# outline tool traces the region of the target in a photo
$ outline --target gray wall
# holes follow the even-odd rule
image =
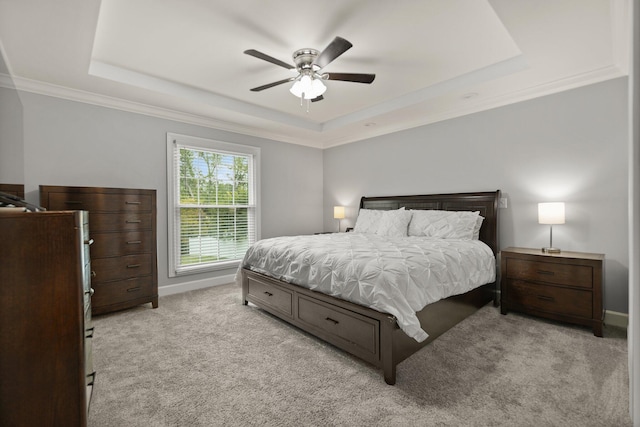
[[[567,203],[567,224],[554,227],[554,243],[564,250],[606,253],[605,308],[627,313],[628,289],[627,200],[627,79],[615,80],[397,133],[321,151],[315,149],[236,134],[29,93],[21,93],[24,127],[24,162],[15,161],[23,152],[0,139],[0,154],[13,151],[11,164],[23,165],[28,200],[38,202],[37,188],[39,184],[149,188],[158,190],[158,254],[160,287],[232,274],[228,271],[169,279],[167,273],[166,156],[166,132],[173,132],[261,147],[262,237],[311,233],[321,230],[336,230],[337,224],[332,217],[332,205],[347,205],[347,219],[342,221],[342,228],[354,223],[361,195],[420,194],[438,192],[478,191],[501,189],[508,199],[509,208],[501,210],[500,246],[542,247],[548,244],[548,227],[537,224],[536,204],[541,201],[563,200]]]
[[[332,205],[345,205],[349,209],[341,227],[354,224],[360,196],[501,190],[507,198],[509,208],[500,210],[500,245],[539,248],[549,244],[549,227],[537,224],[537,202],[563,200],[566,204],[566,225],[554,226],[554,245],[566,250],[602,253],[606,255],[605,309],[628,313],[627,137],[627,78],[610,81],[434,124],[325,150],[324,155],[324,226],[326,230],[335,230],[337,223],[332,218]]]
[[[0,87],[0,183],[11,184],[24,184],[24,178],[23,129],[23,111],[19,95],[17,90],[8,88]],[[0,56],[0,72],[2,68],[1,54]]]
[[[24,170],[27,199],[35,203],[39,202],[38,185],[90,186],[157,189],[158,227],[158,266],[160,287],[234,274],[235,269],[169,279],[167,269],[167,204],[166,133],[170,132],[261,147],[261,226],[263,238],[283,235],[312,233],[322,229],[322,154],[321,150],[242,135],[50,97],[22,92],[24,127]]]

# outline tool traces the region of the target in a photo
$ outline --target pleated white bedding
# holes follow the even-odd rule
[[[496,275],[495,258],[490,247],[478,240],[433,239],[422,237],[384,237],[373,234],[357,233],[336,233],[308,236],[295,236],[264,239],[251,246],[245,255],[242,267],[294,284],[394,315],[400,327],[406,334],[420,342],[429,336],[420,326],[416,313],[429,304],[453,295],[461,294],[484,284],[494,282]]]

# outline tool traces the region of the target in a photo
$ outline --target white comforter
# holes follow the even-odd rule
[[[361,233],[338,233],[307,236],[280,237],[262,240],[250,247],[241,266],[266,275],[394,315],[401,329],[420,343],[429,336],[420,326],[416,313],[429,304],[452,295],[461,294],[481,285],[495,281],[495,258],[490,248],[479,240],[430,239],[423,237],[411,237],[393,238]]]

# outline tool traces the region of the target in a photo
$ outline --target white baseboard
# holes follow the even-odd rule
[[[604,323],[608,325],[624,328],[627,329],[629,317],[627,313],[623,313],[607,310],[605,312]]]
[[[233,283],[235,282],[235,273],[230,275],[227,275],[218,277],[193,281],[172,285],[160,286],[158,289],[158,293],[160,297],[170,295],[201,289]]]

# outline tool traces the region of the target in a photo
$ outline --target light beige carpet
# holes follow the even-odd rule
[[[558,324],[513,313],[503,317],[497,308],[488,305],[398,366],[396,386],[385,385],[380,371],[276,319],[253,306],[241,306],[240,289],[232,284],[160,298],[160,308],[151,310],[150,305],[95,318],[94,363],[97,375],[88,425],[92,426],[363,426],[630,426],[628,411],[627,341],[620,329],[605,328],[605,338],[596,338],[589,329]]]

